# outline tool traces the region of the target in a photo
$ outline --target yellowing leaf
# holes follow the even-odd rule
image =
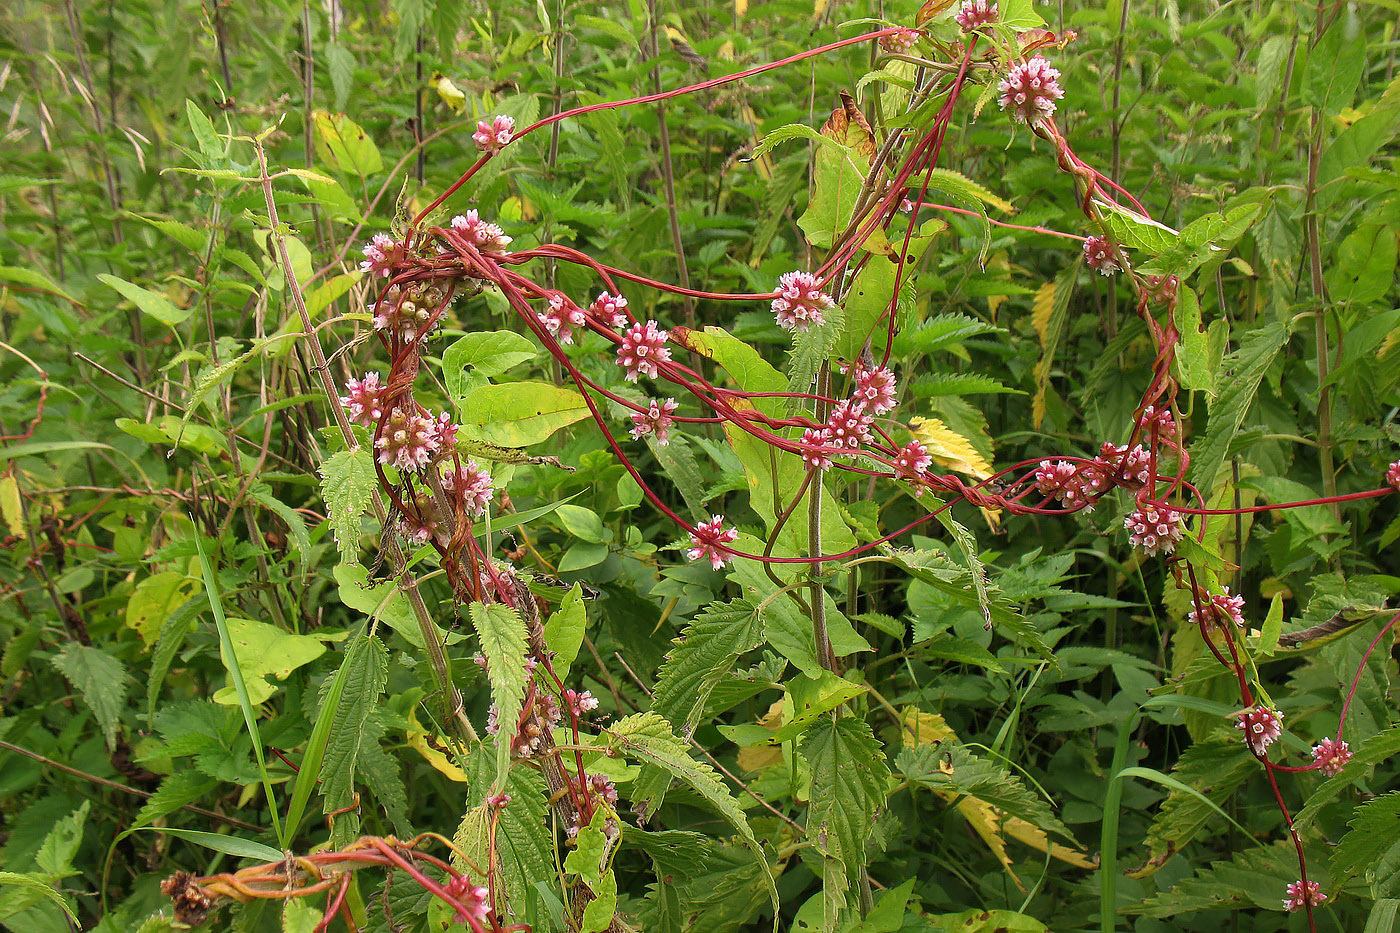
[[[911,431],[915,439],[923,444],[935,461],[945,468],[970,475],[977,479],[985,479],[992,475],[991,466],[967,439],[952,430],[938,418],[917,418],[911,419]]]
[[[734,10],[736,18],[741,18],[746,14],[748,7],[748,0],[734,0]]]
[[[1046,346],[1047,333],[1054,307],[1056,285],[1054,281],[1050,281],[1043,284],[1037,291],[1033,300],[1032,309],[1032,324],[1038,336],[1042,349]]]
[[[461,783],[468,783],[468,776],[460,767],[456,765],[446,752],[452,750],[449,740],[437,735],[432,735],[420,730],[407,732],[408,744],[417,751],[433,767],[451,780]],[[466,750],[458,750],[456,754],[464,754]]]
[[[825,12],[829,4],[829,0],[814,0],[814,5],[813,20],[818,20]]]
[[[1002,831],[1023,843],[1042,852],[1046,852],[1048,844],[1050,856],[1076,867],[1089,870],[1098,868],[1098,862],[1085,856],[1081,853],[1057,843],[1050,843],[1046,833],[1028,822],[1017,817],[1006,817],[1002,823]]]
[[[22,539],[26,538],[26,530],[23,521],[20,495],[17,480],[13,473],[0,478],[0,515],[10,534],[17,538]]]
[[[196,581],[185,574],[173,571],[164,571],[142,580],[136,587],[129,598],[125,614],[127,625],[137,632],[148,647],[156,640],[164,620],[192,596],[196,588]]]
[[[464,92],[460,90],[450,78],[440,73],[435,73],[428,85],[433,88],[453,112],[459,112],[464,109],[466,98]]]
[[[989,257],[986,265],[988,269],[1004,273],[1003,278],[1009,278],[1010,266],[1008,257],[1005,251],[1000,251]],[[991,316],[995,321],[998,310],[1007,299],[1007,295],[987,295],[986,298]]]
[[[949,740],[956,740],[956,735],[940,714],[926,712],[912,706],[904,709],[900,716],[901,736],[901,743],[906,746],[938,743]]]
[[[246,684],[250,702],[255,705],[264,702],[278,690],[266,677],[285,680],[292,671],[320,657],[327,650],[322,642],[312,637],[285,632],[270,624],[243,619],[229,618],[227,622],[230,642]],[[237,706],[240,701],[234,688],[231,684],[216,692],[211,699],[222,705]]]

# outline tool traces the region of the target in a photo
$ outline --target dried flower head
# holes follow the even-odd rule
[[[678,407],[676,400],[672,398],[662,399],[651,399],[647,410],[632,413],[630,417],[634,424],[630,431],[633,438],[638,439],[651,435],[659,446],[665,446],[669,444],[670,431],[674,423],[673,416]]]
[[[953,17],[964,32],[970,33],[982,27],[996,22],[999,17],[999,11],[997,3],[986,0],[965,0]]]
[[[1056,108],[1055,101],[1063,97],[1065,93],[1058,83],[1060,73],[1043,57],[1036,55],[1023,64],[1014,65],[998,86],[1001,108],[1009,112],[1015,122],[1033,125],[1053,114]]]
[[[1176,543],[1180,541],[1184,532],[1179,513],[1169,507],[1143,503],[1124,519],[1124,527],[1130,531],[1130,541],[1133,546],[1142,548],[1145,553],[1151,555],[1160,553],[1171,554],[1175,549]]]
[[[1235,726],[1242,731],[1245,743],[1256,755],[1263,756],[1268,748],[1281,736],[1283,714],[1277,710],[1260,704],[1235,714],[1239,720]]]
[[[669,335],[667,331],[659,329],[655,321],[649,320],[644,324],[638,323],[634,324],[624,332],[617,353],[617,365],[624,367],[626,380],[636,382],[640,375],[657,378],[657,364],[671,360],[670,350],[665,345]]]
[[[708,559],[713,569],[719,570],[734,559],[723,547],[737,539],[738,533],[736,527],[724,528],[724,517],[720,515],[713,515],[709,521],[698,524],[690,535],[691,547],[686,551],[688,559],[693,560]]]
[[[505,115],[497,115],[489,121],[483,120],[478,122],[473,138],[479,150],[489,152],[497,151],[509,143],[515,136],[515,121],[512,117]]]
[[[1083,243],[1083,253],[1086,264],[1104,276],[1110,276],[1120,271],[1122,267],[1119,262],[1113,247],[1106,237],[1100,236],[1089,236]]]
[[[822,291],[819,280],[809,272],[794,271],[780,275],[776,296],[770,305],[780,327],[789,330],[804,330],[813,325],[821,325],[824,320],[824,313],[835,306],[835,302]]]
[[[1318,744],[1313,747],[1311,753],[1314,761],[1322,772],[1329,776],[1335,776],[1352,758],[1352,753],[1347,742],[1339,740],[1335,741],[1329,737],[1324,737]]]

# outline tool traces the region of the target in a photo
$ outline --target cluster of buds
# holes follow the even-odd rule
[[[1124,526],[1130,533],[1130,544],[1141,549],[1147,554],[1172,553],[1184,534],[1184,529],[1178,512],[1172,508],[1150,504],[1141,504],[1124,519]]]
[[[1105,236],[1088,236],[1084,242],[1083,251],[1085,262],[1092,269],[1104,276],[1111,276],[1122,270],[1112,243]]]
[[[558,702],[553,695],[532,685],[527,691],[517,728],[512,739],[511,753],[514,757],[527,759],[537,757],[543,750],[546,738],[561,721],[562,713]],[[494,736],[500,733],[499,708],[493,703],[488,711],[486,732]]]
[[[457,428],[445,411],[435,418],[429,415],[409,412],[400,406],[390,412],[374,442],[379,463],[405,471],[416,471],[424,469],[441,453],[445,453],[455,448]]]
[[[670,432],[674,422],[673,416],[678,407],[676,400],[672,398],[650,400],[647,409],[632,413],[630,417],[634,423],[630,431],[632,438],[639,439],[649,436],[653,437],[658,445],[665,446],[669,444]]]
[[[580,777],[572,776],[568,779],[576,799],[587,803],[577,809],[576,816],[565,825],[566,832],[570,838],[577,836],[582,824],[588,822],[599,801],[611,809],[615,809],[619,796],[614,782],[601,773],[586,773]],[[609,820],[609,832],[614,831],[614,824]]]
[[[1270,746],[1281,736],[1283,715],[1280,711],[1260,704],[1235,714],[1238,719],[1236,726],[1243,734],[1243,741],[1256,756],[1263,757]]]
[[[589,305],[588,314],[607,327],[618,328],[626,327],[630,320],[627,312],[628,302],[622,295],[603,292]]]
[[[813,274],[802,271],[794,271],[780,275],[776,296],[770,306],[780,327],[789,330],[805,330],[812,326],[822,325],[825,313],[835,307],[833,299],[823,291],[819,280]]]
[[[1193,608],[1188,614],[1188,623],[1210,629],[1225,629],[1228,622],[1237,628],[1242,628],[1246,625],[1243,615],[1244,598],[1237,595],[1231,596],[1228,586],[1224,586],[1220,594],[1212,594],[1204,590],[1198,590],[1196,594],[1198,608]]]
[[[954,16],[955,21],[965,33],[970,33],[996,22],[999,18],[998,3],[987,0],[964,0]]]
[[[880,47],[886,51],[898,54],[905,54],[912,48],[919,37],[919,33],[914,29],[902,28],[897,31],[883,36],[878,40]]]
[[[391,286],[375,305],[372,323],[375,330],[384,332],[392,339],[408,345],[429,334],[446,299],[446,294],[441,288],[429,285],[407,289]]]
[[[599,700],[587,690],[577,691],[567,687],[562,694],[564,702],[573,718],[582,718],[587,714],[597,710],[599,706]]]
[[[380,233],[374,235],[371,240],[363,249],[364,260],[360,264],[360,270],[371,277],[386,278],[390,276],[395,268],[405,260],[407,252],[404,244],[396,241],[387,235]]]
[[[932,464],[932,456],[921,442],[914,440],[903,446],[893,460],[893,466],[900,477],[915,482],[914,495],[919,498],[923,494],[924,486],[918,482],[929,469]]]
[[[1315,765],[1326,775],[1333,776],[1339,773],[1342,769],[1352,758],[1353,754],[1347,742],[1340,740],[1335,741],[1329,737],[1325,737],[1316,745],[1312,748],[1311,753]]]
[[[1390,464],[1385,475],[1385,483],[1400,492],[1400,458]]]
[[[490,892],[487,887],[475,884],[468,875],[463,874],[451,879],[444,887],[447,893],[459,902],[455,905],[454,919],[461,924],[472,920],[480,922],[485,920],[490,910]]]
[[[1000,107],[1011,115],[1013,121],[1033,126],[1051,116],[1056,109],[1056,101],[1065,95],[1058,82],[1061,73],[1042,57],[1037,54],[1024,63],[1013,66],[998,86]]]
[[[894,408],[897,400],[897,381],[892,371],[884,367],[868,367],[858,364],[855,368],[855,386],[851,397],[835,404],[824,425],[805,429],[800,441],[800,451],[808,468],[820,470],[831,469],[832,454],[852,452],[869,443],[875,415],[886,413]]]
[[[1319,906],[1327,900],[1327,895],[1321,892],[1319,883],[1312,881],[1304,882],[1300,880],[1288,884],[1286,890],[1286,896],[1283,900],[1283,906],[1286,911],[1293,912],[1308,906]]]
[[[473,138],[479,150],[485,152],[496,152],[512,141],[515,134],[516,124],[512,117],[504,115],[496,115],[489,121],[483,120],[478,122],[476,130],[473,134]]]
[[[698,524],[690,534],[690,547],[685,554],[690,561],[708,559],[713,569],[719,570],[732,560],[732,556],[724,546],[736,541],[738,534],[737,528],[732,526],[726,529],[724,516],[713,514],[709,521]]]

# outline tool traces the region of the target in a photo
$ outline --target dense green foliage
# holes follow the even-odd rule
[[[1323,505],[1213,517],[1200,541],[1181,546],[1196,573],[1246,599],[1238,647],[1256,698],[1285,715],[1273,759],[1301,767],[1350,701],[1344,735],[1356,757],[1337,776],[1267,771],[1238,738],[1239,683],[1186,620],[1193,601],[1163,560],[1130,548],[1122,524],[1132,496],[1114,490],[1091,513],[1023,516],[961,504],[891,543],[809,575],[807,564],[688,561],[686,533],[645,500],[563,373],[493,288],[457,302],[424,354],[417,397],[461,423],[462,449],[490,466],[497,496],[479,538],[527,579],[545,618],[455,598],[443,561],[374,518],[385,499],[366,448],[348,443],[321,388],[317,344],[336,384],[387,365],[370,325],[375,284],[357,269],[363,241],[406,224],[476,161],[476,120],[509,113],[520,127],[560,109],[689,85],[917,16],[916,4],[861,5],[790,0],[712,5],[573,2],[207,3],[149,0],[92,5],[25,0],[0,8],[0,104],[7,118],[0,180],[0,697],[0,924],[19,933],[172,929],[161,881],[179,869],[205,876],[375,837],[444,836],[421,846],[510,897],[503,921],[549,930],[837,931],[1307,929],[1308,916],[1281,912],[1300,867],[1278,800],[1296,820],[1323,928],[1390,931],[1400,908],[1400,734],[1392,617],[1400,584],[1400,495],[1334,500],[1380,487],[1400,448],[1396,4],[1039,3],[1066,94],[1055,117],[1077,155],[1123,186],[1165,227],[1107,211],[1103,224],[1148,273],[1180,275],[1174,378],[1191,480],[1214,509],[1335,498]],[[890,359],[902,392],[888,430],[927,443],[939,468],[974,481],[1004,467],[1126,443],[1158,350],[1126,284],[1085,267],[1079,242],[1032,229],[1091,235],[1071,174],[1056,171],[1056,150],[999,111],[990,62],[956,104],[927,200],[959,208],[919,214]],[[893,126],[928,127],[934,107],[903,111],[914,69],[866,42],[664,103],[602,110],[545,127],[504,150],[444,205],[500,223],[519,249],[559,242],[641,276],[713,292],[769,293],[780,274],[818,265],[850,217],[832,186],[861,184],[846,149],[818,133],[848,92],[882,143]],[[688,522],[725,514],[744,551],[794,557],[851,550],[927,516],[938,496],[838,471],[780,535],[774,519],[803,481],[802,460],[715,425],[681,424],[667,446],[630,440],[623,407],[603,411],[644,479]],[[688,360],[716,384],[755,393],[802,393],[830,361],[855,361],[896,289],[892,263],[875,254],[824,324],[792,340],[761,301],[690,300],[622,283],[637,317],[690,328]],[[601,700],[582,730],[560,729],[561,762],[610,779],[622,801],[566,834],[549,774],[485,734],[489,706],[508,724],[546,703],[524,662],[540,636],[562,683]],[[345,899],[361,930],[449,929],[453,911],[381,861],[360,867]],[[218,907],[211,929],[311,931],[327,906],[323,896]],[[623,399],[646,402],[591,333],[565,349],[573,366]],[[537,258],[522,270],[585,304],[599,289],[587,268]],[[465,725],[444,714],[444,680],[463,693]],[[753,404],[779,419],[803,403],[767,397]],[[838,665],[827,665],[811,617],[823,618]],[[423,603],[396,576],[402,548]],[[945,3],[930,31],[954,39]],[[318,327],[306,336],[294,291]]]

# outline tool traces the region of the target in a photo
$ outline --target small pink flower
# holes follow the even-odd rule
[[[881,48],[887,51],[895,53],[906,53],[913,47],[920,34],[914,29],[902,28],[896,32],[882,36],[878,41]]]
[[[1068,509],[1092,511],[1096,502],[1106,483],[1102,468],[1092,464],[1077,464],[1066,461],[1046,461],[1041,462],[1035,474],[1037,489],[1044,494],[1057,500]]]
[[[1335,741],[1329,737],[1325,737],[1318,744],[1314,746],[1311,753],[1314,761],[1322,772],[1330,777],[1339,773],[1342,769],[1352,758],[1352,753],[1347,742],[1343,741]]]
[[[374,445],[378,452],[379,463],[396,467],[401,470],[417,470],[427,466],[441,446],[439,422],[424,415],[406,413],[403,409],[395,409],[388,417]]]
[[[579,717],[598,708],[600,704],[598,699],[591,694],[589,690],[577,691],[566,688],[563,692],[564,700],[574,717]]]
[[[1385,475],[1385,482],[1400,492],[1400,458],[1390,464]]]
[[[1142,504],[1124,519],[1124,527],[1130,531],[1130,541],[1133,546],[1140,547],[1148,555],[1160,553],[1171,554],[1175,549],[1176,543],[1181,540],[1184,532],[1179,513],[1175,509],[1149,504]]]
[[[1175,307],[1177,299],[1179,284],[1179,278],[1173,274],[1166,276],[1146,276],[1146,292],[1148,300],[1154,304],[1162,305],[1171,308]]]
[[[381,385],[379,373],[369,373],[361,379],[352,378],[347,381],[346,386],[347,395],[339,398],[340,402],[345,409],[350,420],[372,430],[376,427],[383,413],[385,386]]]
[[[1170,408],[1159,408],[1149,404],[1138,417],[1137,423],[1147,437],[1154,440],[1163,440],[1173,437],[1176,432],[1176,426]]]
[[[627,314],[628,302],[626,298],[620,295],[601,292],[589,307],[588,311],[591,316],[608,326],[618,328],[627,326],[630,320]]]
[[[619,797],[614,783],[602,774],[593,773],[588,775],[588,785],[593,794],[611,805],[616,805]]]
[[[664,400],[651,399],[647,411],[634,412],[630,416],[634,423],[630,431],[633,438],[640,439],[649,435],[654,437],[657,444],[661,446],[668,446],[670,431],[673,425],[673,416],[678,407],[678,403],[672,397]]]
[[[363,249],[363,255],[367,258],[360,263],[360,270],[374,277],[390,277],[395,266],[403,262],[406,256],[406,251],[403,244],[397,242],[387,235],[380,233],[373,236],[371,240]]]
[[[970,33],[984,26],[995,23],[999,17],[999,12],[997,3],[986,0],[964,0],[954,18],[963,31]]]
[[[832,410],[825,428],[829,440],[830,446],[854,450],[870,442],[873,419],[863,406],[858,404],[853,400],[845,400],[836,405]]]
[[[507,807],[511,801],[512,797],[509,793],[501,792],[501,793],[487,797],[486,803],[498,809],[503,809]]]
[[[915,497],[921,497],[924,491],[924,486],[920,481],[932,464],[932,457],[924,445],[917,441],[911,441],[899,450],[892,462],[898,476],[915,482],[914,493]]]
[[[862,367],[857,370],[856,383],[852,401],[860,404],[873,414],[882,414],[894,408],[897,400],[897,389],[896,378],[890,369],[883,367],[868,370]]]
[[[476,132],[472,135],[478,149],[482,151],[493,152],[497,151],[509,143],[514,138],[515,130],[515,121],[512,117],[504,115],[497,115],[490,122],[483,120],[478,122]]]
[[[485,920],[490,910],[490,892],[487,887],[474,884],[468,876],[464,874],[453,878],[444,886],[446,893],[455,900],[455,922],[464,923],[471,919],[478,922]]]
[[[825,311],[835,308],[835,302],[823,292],[816,276],[802,271],[792,271],[780,276],[777,292],[771,306],[780,327],[789,330],[805,330],[810,326],[823,324]]]
[[[1243,597],[1230,595],[1229,586],[1223,586],[1221,594],[1210,594],[1203,591],[1197,591],[1200,597],[1200,610],[1193,608],[1188,614],[1188,622],[1192,625],[1203,625],[1207,628],[1223,628],[1227,621],[1242,629],[1245,624],[1242,612],[1244,604]]]
[[[1001,108],[1010,112],[1014,121],[1033,125],[1053,114],[1056,108],[1055,101],[1065,95],[1058,83],[1060,73],[1043,57],[1035,55],[1025,63],[1014,66],[1002,80],[998,86]]]
[[[1112,245],[1105,236],[1090,236],[1084,241],[1083,248],[1084,258],[1089,267],[1097,271],[1104,276],[1110,276],[1120,271],[1122,267],[1119,263]]]
[[[572,344],[574,328],[583,326],[586,319],[584,311],[566,296],[559,292],[555,292],[549,296],[547,308],[540,316],[548,331],[558,339],[561,344]]]
[[[689,560],[709,559],[713,569],[718,570],[733,560],[733,556],[721,547],[737,539],[738,533],[736,527],[724,528],[724,517],[720,515],[712,515],[710,521],[698,524],[690,534],[691,548],[686,551]]]
[[[399,523],[399,531],[406,539],[415,544],[424,545],[434,538],[446,543],[448,536],[443,534],[444,526],[441,515],[431,494],[420,490],[413,495],[412,502],[416,515],[412,516],[405,513]]]
[[[473,209],[452,218],[450,224],[454,230],[480,249],[496,251],[502,250],[511,243],[512,238],[504,234],[502,228],[495,224],[483,221],[479,218],[478,211]]]
[[[641,374],[656,379],[658,372],[658,364],[671,360],[670,350],[665,345],[669,335],[667,331],[659,329],[655,321],[649,320],[644,324],[635,323],[623,333],[621,343],[617,352],[617,364],[624,368],[627,381],[636,382]]]
[[[1283,715],[1280,711],[1261,705],[1234,714],[1240,719],[1235,726],[1244,733],[1243,738],[1247,746],[1258,756],[1263,756],[1268,748],[1281,736]]]
[[[1300,880],[1288,884],[1286,890],[1286,896],[1283,901],[1284,909],[1289,912],[1293,912],[1303,908],[1308,905],[1319,906],[1327,900],[1327,895],[1320,891],[1320,885],[1314,881],[1308,881],[1306,885]]]
[[[1103,475],[1116,481],[1118,485],[1131,489],[1142,489],[1149,482],[1151,462],[1150,453],[1139,444],[1130,449],[1105,442],[1095,460],[1101,467]]]
[[[812,428],[804,431],[800,441],[802,448],[802,458],[808,468],[819,470],[829,470],[833,464],[830,454],[822,449],[831,446],[830,438],[828,430],[824,428]]]
[[[456,469],[448,471],[442,478],[442,486],[445,491],[457,497],[462,501],[464,510],[468,514],[475,517],[483,515],[494,495],[494,485],[488,472],[473,461],[469,459],[464,461]]]

